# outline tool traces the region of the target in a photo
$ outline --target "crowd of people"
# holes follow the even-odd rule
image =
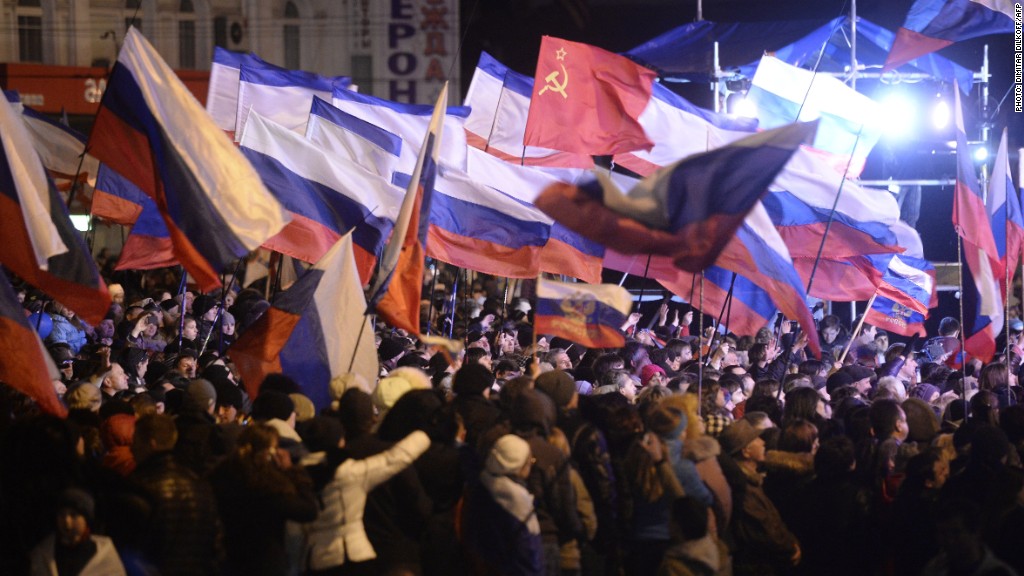
[[[423,328],[462,340],[467,349],[456,355],[428,350],[407,334],[377,324],[380,377],[371,390],[332,385],[332,405],[317,409],[291,377],[274,373],[258,383],[240,383],[230,358],[230,344],[269,308],[265,292],[249,289],[203,294],[180,291],[173,273],[131,273],[109,287],[115,303],[103,323],[89,327],[70,310],[22,284],[18,295],[62,375],[53,388],[69,410],[66,420],[43,414],[32,400],[0,384],[0,574],[489,575],[1010,575],[1024,572],[1024,411],[1017,377],[1022,361],[1019,321],[988,364],[961,355],[957,320],[945,318],[933,338],[890,343],[884,330],[868,325],[856,331],[832,314],[818,320],[822,358],[810,356],[807,334],[785,321],[742,335],[699,330],[692,311],[662,305],[649,321],[635,313],[623,327],[626,344],[621,349],[588,349],[549,334],[533,334],[530,298],[505,299],[498,283],[483,276],[456,299],[439,291],[423,308]]]

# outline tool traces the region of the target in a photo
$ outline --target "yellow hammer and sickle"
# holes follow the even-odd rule
[[[568,97],[565,89],[569,81],[569,77],[564,65],[561,65],[562,71],[560,72],[564,75],[564,79],[560,85],[557,80],[559,75],[559,71],[553,71],[545,77],[546,84],[538,94],[539,95],[543,94],[550,89],[554,92],[559,93],[566,100]]]

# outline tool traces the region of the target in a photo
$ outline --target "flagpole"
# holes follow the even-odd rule
[[[180,298],[178,345],[178,354],[180,355],[183,339],[183,334],[186,312],[186,300],[185,295],[187,284],[187,272],[184,267],[184,265],[181,265],[182,271],[182,275],[179,287],[178,294]]]
[[[437,262],[435,259],[432,271],[432,277],[428,308],[426,335],[431,335],[432,329],[432,320],[434,304],[434,297],[436,288],[438,271],[437,268]]]
[[[702,416],[702,395],[703,373],[703,360],[702,356],[703,350],[704,312],[703,314],[704,298],[704,271],[702,270],[700,276],[700,285],[698,313],[700,316],[698,330],[699,328],[698,343],[698,416]],[[711,352],[709,347],[709,356]]]
[[[718,317],[715,321],[715,331],[713,335],[712,342],[717,338],[719,329],[721,325],[721,318],[725,315],[727,307],[731,310],[731,303],[734,291],[734,286],[737,275],[734,271],[726,297],[723,302],[722,308]]]
[[[370,315],[365,313],[363,316],[363,321],[361,325],[357,335],[357,339],[355,344],[349,366],[347,372],[351,374],[354,364],[361,341],[363,333],[365,330],[366,323]]]
[[[876,290],[868,301],[865,313],[861,315],[861,318],[843,351],[838,361],[842,365],[851,347],[853,342],[858,336],[865,322],[867,313],[871,308],[878,294],[876,287]]]
[[[864,124],[863,123],[857,133],[854,143],[835,197],[826,225],[812,268],[808,281],[806,291],[807,295],[811,295],[811,290],[815,274],[821,259],[826,241],[837,210],[839,200],[851,166],[855,152],[864,128]]]
[[[959,286],[959,316],[961,329],[959,334],[960,342],[961,366],[962,378],[961,382],[962,394],[962,399],[964,403],[964,419],[967,420],[969,413],[969,407],[966,396],[966,385],[967,387],[966,375],[967,355],[964,336],[966,328],[964,322],[964,313],[963,300],[964,296],[963,287],[963,267],[962,238],[958,233],[957,241],[959,272],[958,280]]]
[[[84,146],[82,154],[79,157],[79,162],[74,179],[72,181],[67,203],[67,207],[70,213],[72,203],[79,185],[79,180],[84,161],[84,158],[88,150],[88,146]]]
[[[450,318],[448,335],[449,340],[453,338],[455,315],[457,304],[457,297],[459,281],[459,269],[457,268],[454,276],[452,292],[450,300]]]

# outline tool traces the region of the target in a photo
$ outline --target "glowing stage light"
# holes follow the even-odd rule
[[[951,115],[951,111],[947,102],[940,98],[936,102],[932,109],[931,116],[933,127],[938,130],[942,130],[949,126]]]
[[[985,162],[988,157],[988,151],[985,146],[981,146],[975,150],[973,154],[974,158],[977,162]]]
[[[745,97],[735,100],[732,112],[734,115],[749,118],[757,118],[757,108],[755,104]]]
[[[907,136],[912,132],[915,122],[915,105],[906,95],[898,93],[892,93],[881,102],[882,113],[880,120],[880,125],[885,134],[892,138],[901,138]]]

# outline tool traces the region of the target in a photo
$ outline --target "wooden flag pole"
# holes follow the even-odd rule
[[[877,288],[876,290],[868,301],[865,313],[861,315],[861,318],[843,351],[838,361],[842,365],[854,341],[859,335],[865,321],[867,313],[871,308],[877,296]]]

